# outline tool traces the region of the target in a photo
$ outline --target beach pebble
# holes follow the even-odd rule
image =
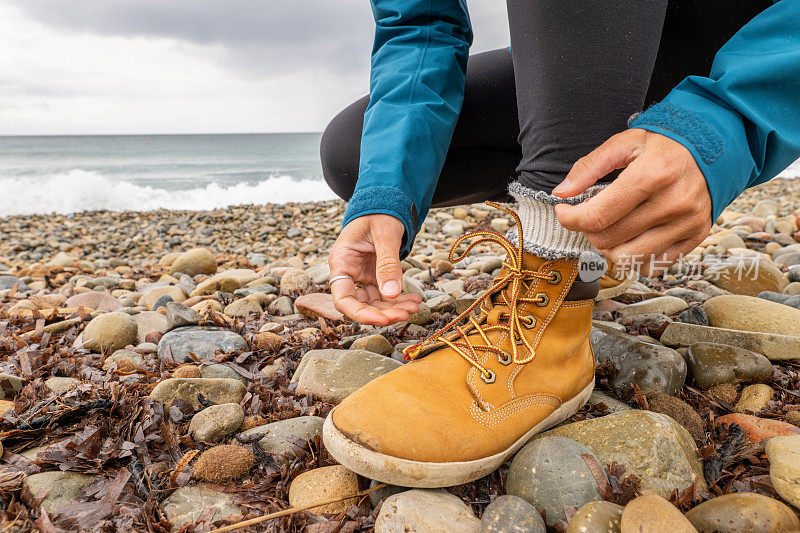
[[[684,427],[698,444],[704,443],[705,439],[705,425],[702,419],[695,409],[681,399],[671,396],[657,396],[649,400],[649,409],[654,412],[660,413],[669,416]]]
[[[800,434],[790,436],[780,436],[767,440],[765,447],[765,451],[770,464],[769,476],[774,486],[779,495],[800,511]],[[795,526],[795,529],[800,529],[800,526]]]
[[[309,276],[302,270],[298,268],[290,268],[281,276],[280,285],[280,295],[287,295],[304,290],[311,282]]]
[[[203,407],[198,398],[198,394],[202,394],[207,400],[215,404],[240,403],[246,391],[241,381],[221,378],[169,378],[162,381],[151,391],[149,396],[153,399],[164,403],[167,410],[171,405],[173,400],[178,397],[190,404],[195,411],[199,410]]]
[[[304,472],[294,478],[289,488],[288,500],[290,505],[294,507],[301,507],[318,501],[342,497],[357,493],[359,489],[358,478],[355,473],[340,465],[335,465],[315,469]],[[340,513],[346,511],[348,506],[357,504],[357,499],[353,498],[316,507],[309,509],[313,513]]]
[[[800,310],[793,308],[761,298],[737,295],[724,295],[712,298],[702,304],[710,326],[744,331],[770,333],[783,335],[800,336]]]
[[[23,483],[34,496],[41,491],[48,491],[41,504],[44,510],[52,516],[57,514],[59,508],[78,499],[84,489],[94,481],[94,477],[80,473],[65,471],[51,471],[31,475],[25,478]]]
[[[167,286],[157,286],[147,291],[142,297],[139,302],[139,305],[144,307],[149,310],[155,310],[160,300],[161,305],[166,305],[167,301],[173,301],[181,303],[187,299],[185,291],[177,286],[169,285]],[[161,299],[168,295],[169,299]]]
[[[610,502],[602,501],[595,501],[584,504],[573,516],[565,533],[620,533],[622,512],[625,507]]]
[[[263,310],[261,305],[258,300],[252,297],[244,297],[236,300],[226,306],[223,311],[225,315],[232,317],[246,317],[251,314],[261,314]]]
[[[382,335],[378,335],[376,334],[356,339],[350,347],[350,349],[357,350],[364,350],[386,356],[390,355],[393,350],[392,344]]]
[[[189,353],[194,353],[196,357],[201,358],[211,357],[218,351],[224,352],[243,351],[248,349],[248,344],[240,334],[221,328],[206,326],[188,326],[171,330],[162,337],[158,345],[158,359],[165,359],[168,349],[174,362],[188,362],[193,360]]]
[[[189,431],[195,441],[208,442],[218,442],[223,438],[236,432],[241,425],[244,419],[244,409],[237,403],[226,403],[228,404],[213,405],[204,409],[193,416],[189,426]]]
[[[794,336],[749,332],[674,322],[664,330],[659,340],[664,344],[670,346],[689,346],[699,343],[714,343],[735,346],[762,354],[772,361],[791,360],[800,360],[800,337]]]
[[[770,291],[781,292],[789,282],[786,277],[769,258],[759,255],[752,255],[748,256],[737,256],[706,271],[707,279],[719,287],[735,294],[754,296],[763,291]]]
[[[734,407],[734,411],[741,413],[758,413],[767,407],[775,392],[771,387],[765,384],[756,384],[747,386],[743,389],[739,400]]]
[[[293,302],[298,312],[310,318],[316,318],[321,317],[330,320],[339,321],[344,320],[344,315],[334,307],[332,294],[327,293],[313,293],[300,296]]]
[[[760,494],[742,492],[721,495],[701,503],[686,513],[686,517],[700,533],[717,533],[764,532],[776,533],[800,530],[800,520],[794,512],[786,505],[774,499]]]
[[[671,315],[679,313],[688,307],[687,302],[680,298],[673,296],[661,296],[630,304],[618,311],[621,318],[629,318],[637,315],[656,314]]]
[[[224,520],[242,514],[241,510],[233,501],[231,495],[213,489],[205,485],[193,485],[180,487],[164,500],[161,505],[166,517],[173,525],[173,529],[177,531],[184,523],[194,524],[205,512],[205,516],[212,516],[207,510],[213,510],[213,520]]]
[[[579,508],[587,502],[602,499],[595,479],[585,457],[589,457],[601,465],[587,447],[571,439],[558,436],[546,436],[534,440],[521,449],[514,457],[508,472],[506,487],[507,493],[522,498],[537,509],[545,511],[548,526],[554,525],[557,521],[565,519],[564,508],[572,506]]]
[[[375,533],[479,533],[482,524],[470,508],[457,497],[442,489],[413,489],[393,495],[385,500],[375,522]]]
[[[608,361],[614,366],[616,373],[610,383],[618,395],[623,395],[636,385],[647,395],[675,395],[683,385],[687,373],[686,363],[679,353],[670,348],[642,341],[612,329],[601,326],[592,327],[590,338],[598,364]]]
[[[326,349],[322,350],[311,350],[303,356],[292,378],[291,382],[297,382],[296,393],[301,394],[308,394],[327,402],[338,403],[353,392],[375,378],[402,365],[397,361],[374,353],[362,350],[347,350]]]
[[[722,426],[728,426],[732,424],[736,424],[742,428],[749,441],[753,443],[778,436],[789,436],[800,435],[800,428],[791,424],[778,420],[763,418],[748,414],[740,413],[731,413],[717,418],[714,424]]]
[[[139,353],[131,350],[122,349],[116,351],[110,356],[105,359],[103,363],[103,369],[107,371],[114,369],[118,369],[124,372],[131,372],[143,367],[145,365],[143,356]]]
[[[170,272],[174,274],[179,272],[193,277],[199,274],[205,274],[210,275],[216,273],[217,269],[217,264],[214,255],[208,250],[204,248],[197,248],[185,252],[176,257],[170,266]]]
[[[664,498],[655,494],[645,494],[638,497],[626,505],[621,517],[621,533],[637,533],[641,532],[656,533],[696,533],[696,530],[689,520],[674,506]]]
[[[58,395],[74,387],[80,383],[80,380],[70,377],[50,377],[45,382],[45,386],[54,394]]]
[[[133,315],[133,319],[137,326],[137,342],[143,342],[154,334],[163,334],[170,330],[167,316],[161,313],[152,311],[145,311]]]
[[[278,462],[289,462],[297,456],[297,449],[294,443],[298,440],[304,442],[313,440],[316,436],[321,435],[324,422],[323,418],[316,416],[299,416],[299,417],[287,419],[255,427],[240,433],[239,439],[248,443],[252,436],[260,436],[258,443],[263,451],[274,456]]]
[[[198,324],[201,318],[198,312],[180,303],[174,302],[167,303],[166,309],[167,329],[169,330],[185,326],[189,326]]]
[[[116,311],[123,307],[122,303],[117,298],[107,293],[94,291],[90,291],[81,294],[77,294],[67,299],[64,304],[66,307],[73,308],[84,307],[95,310],[107,312]]]
[[[689,371],[698,385],[703,388],[709,388],[724,383],[752,383],[766,381],[772,374],[772,365],[768,359],[762,355],[742,348],[714,343],[698,343],[691,346],[687,353],[687,359]]]
[[[13,400],[21,389],[25,386],[26,382],[24,379],[13,375],[0,373],[0,399],[7,400]]]
[[[119,312],[113,312],[100,315],[92,319],[83,331],[82,338],[83,347],[94,352],[113,352],[129,345],[133,345],[137,343],[138,326],[134,319],[128,314]]]
[[[480,533],[545,533],[545,523],[536,508],[521,498],[510,495],[502,495],[493,500],[486,508],[482,516]]]
[[[573,439],[587,447],[597,458],[601,465],[608,465],[615,461],[626,467],[628,474],[635,474],[641,478],[640,491],[656,493],[668,498],[674,489],[682,490],[692,484],[693,476],[699,479],[701,490],[706,490],[701,466],[698,460],[695,442],[686,430],[670,417],[662,414],[639,410],[630,410],[598,418],[565,424],[545,432],[540,436],[561,436]]]
[[[235,379],[240,381],[247,386],[249,380],[227,364],[221,363],[216,364],[202,365],[199,368],[201,377],[206,378],[218,378]]]

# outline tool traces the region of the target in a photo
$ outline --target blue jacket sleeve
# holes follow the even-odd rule
[[[420,226],[428,211],[463,101],[466,66],[472,33],[465,0],[371,0],[376,29],[371,62],[370,103],[365,113],[361,145],[359,177],[345,214],[343,225],[360,216],[376,213],[390,214],[401,220],[406,230],[400,257],[407,257]]]
[[[729,40],[717,53],[709,77],[690,76],[669,93],[665,99],[634,118],[629,125],[665,135],[682,144],[691,152],[706,180],[712,201],[712,221],[745,189],[772,179],[800,156],[800,0],[781,0],[755,17]]]

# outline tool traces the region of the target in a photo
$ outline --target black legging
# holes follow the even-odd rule
[[[552,0],[507,0],[512,47],[470,56],[468,63],[464,103],[433,199],[433,207],[506,199],[506,187],[516,177],[525,186],[549,192],[563,179],[575,161],[624,128],[630,115],[661,99],[688,74],[708,75],[715,53],[737,30],[770,4],[770,0]],[[358,175],[362,117],[370,99],[367,95],[338,114],[327,127],[320,143],[324,177],[335,193],[346,200],[352,195]]]

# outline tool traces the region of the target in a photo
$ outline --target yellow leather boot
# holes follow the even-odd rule
[[[479,242],[495,242],[508,253],[503,267],[492,285],[470,308],[426,340],[405,350],[409,363],[366,384],[333,409],[325,421],[323,435],[326,448],[339,463],[368,478],[408,487],[443,487],[469,482],[493,472],[535,435],[572,416],[588,399],[594,384],[594,358],[589,339],[594,295],[570,295],[578,270],[577,259],[544,259],[524,252],[504,237],[489,231],[467,234],[456,241],[450,254],[451,262],[458,262]],[[456,248],[464,239],[478,237],[460,257],[453,257]],[[515,212],[493,205],[508,212],[520,224]]]

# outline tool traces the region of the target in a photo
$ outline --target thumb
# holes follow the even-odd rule
[[[402,291],[402,268],[400,262],[399,254],[400,242],[395,239],[387,238],[387,235],[377,235],[374,239],[374,244],[376,256],[376,277],[380,292],[385,298],[396,298]]]
[[[572,197],[582,193],[599,180],[614,170],[626,167],[636,157],[642,138],[643,130],[628,130],[613,136],[597,148],[585,156],[577,160],[564,180],[552,191],[554,195],[564,198]]]

